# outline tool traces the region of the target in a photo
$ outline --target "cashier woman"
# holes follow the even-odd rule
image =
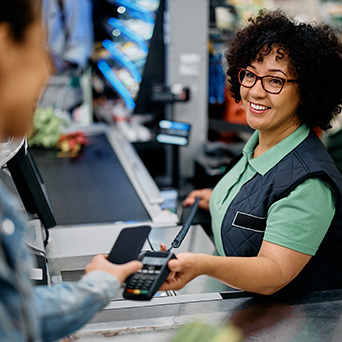
[[[249,21],[230,45],[226,55],[228,68],[228,80],[233,97],[244,104],[248,123],[255,131],[245,146],[241,155],[233,161],[228,172],[213,190],[205,189],[194,191],[185,199],[184,205],[191,205],[196,197],[200,197],[200,207],[210,210],[214,238],[219,256],[201,254],[183,253],[177,255],[178,260],[171,260],[168,265],[172,272],[163,286],[164,290],[179,289],[196,277],[203,274],[216,278],[234,288],[265,295],[290,291],[297,293],[303,291],[342,288],[342,178],[314,129],[327,130],[335,116],[340,113],[342,100],[342,44],[327,26],[297,22],[278,11],[272,12],[265,11]]]
[[[24,224],[17,208],[16,201],[0,182],[0,341],[55,341],[81,327],[98,311],[106,305],[120,287],[120,283],[130,274],[137,271],[141,267],[141,263],[137,261],[124,265],[113,265],[103,256],[97,255],[86,268],[86,275],[77,283],[64,283],[49,287],[45,286],[32,287],[29,276],[31,261],[23,243]],[[35,103],[48,77],[47,70],[47,57],[45,49],[46,38],[41,19],[41,0],[0,0],[0,138],[3,139],[8,136],[23,137],[29,129]]]

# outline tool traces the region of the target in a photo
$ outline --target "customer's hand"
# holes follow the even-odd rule
[[[85,274],[89,273],[93,271],[103,271],[108,273],[114,276],[118,279],[120,283],[124,282],[127,277],[131,274],[136,272],[143,267],[141,261],[132,261],[125,264],[120,265],[114,264],[107,260],[107,256],[103,255],[96,255],[88,265],[87,263],[85,270]]]
[[[189,282],[196,277],[202,274],[201,265],[201,261],[200,259],[202,254],[186,253],[181,253],[177,255],[177,259],[173,259],[168,262],[168,266],[171,272],[167,279],[161,287],[159,291],[178,290],[182,288]]]
[[[208,188],[203,188],[205,189],[196,190],[192,191],[183,202],[183,205],[186,206],[190,206],[195,202],[195,198],[197,197],[200,198],[199,205],[198,203],[199,208],[206,209],[204,210],[209,210],[209,203],[212,192],[212,190]]]

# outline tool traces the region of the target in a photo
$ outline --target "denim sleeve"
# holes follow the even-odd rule
[[[93,316],[96,313],[106,305],[119,289],[120,285],[117,279],[109,274],[99,271],[95,271],[87,274],[78,282],[72,283],[62,283],[49,286],[37,286],[34,290],[34,297],[40,321],[41,329],[41,338],[45,341],[54,341],[66,336],[80,328],[90,320]]]

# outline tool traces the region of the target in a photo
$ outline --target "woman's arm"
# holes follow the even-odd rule
[[[172,260],[168,263],[171,272],[167,280],[163,285],[161,290],[176,290],[180,289],[190,281],[196,277],[204,274],[215,278],[232,287],[246,291],[267,295],[275,293],[286,285],[297,276],[310,259],[311,256],[277,245],[263,241],[260,251],[257,257],[224,257],[202,254],[186,253],[182,253],[177,256],[177,260]]]
[[[208,188],[203,188],[205,189],[195,190],[191,192],[190,193],[183,202],[184,207],[185,206],[191,206],[195,201],[196,197],[200,198],[199,204],[199,208],[206,209],[204,210],[209,210],[209,204],[210,198],[212,194],[212,189]]]
[[[188,282],[199,275],[204,274],[216,278],[230,286],[243,290],[263,294],[271,294],[278,291],[295,278],[316,252],[328,229],[335,212],[335,197],[329,185],[317,178],[310,178],[301,184],[286,197],[273,204],[268,211],[267,226],[263,241],[257,257],[221,257],[202,254],[181,254],[177,256],[178,260],[173,260],[169,262],[172,272],[167,282],[163,285],[162,289],[180,289]]]

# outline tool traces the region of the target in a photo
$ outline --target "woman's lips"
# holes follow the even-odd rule
[[[260,104],[256,104],[251,102],[249,107],[251,112],[257,114],[261,114],[270,109],[271,108]]]

